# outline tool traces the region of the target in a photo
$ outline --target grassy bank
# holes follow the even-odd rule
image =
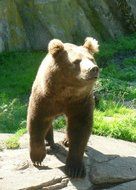
[[[136,35],[133,36],[122,38],[116,41],[108,43],[101,44],[100,52],[97,56],[96,59],[101,69],[100,79],[99,79],[95,88],[96,93],[99,97],[99,102],[95,109],[94,118],[94,126],[93,133],[100,135],[109,136],[126,140],[136,142],[136,74]],[[15,133],[19,130],[25,129],[26,124],[26,114],[28,99],[33,81],[40,63],[46,53],[44,52],[17,52],[13,53],[4,53],[0,54],[0,133]],[[60,117],[53,122],[54,127],[59,129],[65,126],[65,121],[64,117]],[[23,134],[21,132],[16,134]]]
[[[16,132],[19,128],[25,127],[26,116],[26,112],[27,108],[28,98],[30,94],[32,83],[36,74],[39,65],[45,54],[46,53],[40,52],[15,52],[11,53],[4,53],[0,54],[0,132],[7,133],[12,133]]]
[[[131,37],[121,38],[114,42],[107,44],[102,44],[100,53],[97,57],[98,63],[101,68],[101,75],[99,80],[96,86],[96,92],[100,95],[100,100],[99,104],[96,108],[95,111],[94,128],[93,133],[100,135],[109,136],[130,141],[136,142],[136,71],[136,35],[132,35]]]

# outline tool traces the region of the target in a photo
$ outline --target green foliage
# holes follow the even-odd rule
[[[100,67],[104,67],[110,64],[109,61],[110,61],[117,55],[121,52],[124,52],[124,54],[129,51],[129,52],[134,51],[136,50],[136,33],[132,35],[131,35],[128,37],[122,37],[114,41],[112,41],[108,43],[104,43],[100,44],[100,52],[96,57],[98,63]]]
[[[101,69],[101,75],[96,88],[96,91],[99,91],[100,94],[106,96],[106,98],[112,99],[116,98],[117,100],[117,101],[122,99],[124,102],[124,98],[126,100],[132,100],[136,98],[136,73],[135,75],[136,67],[136,57],[134,56],[130,57],[132,58],[125,58],[124,56],[122,61],[114,60],[114,62],[111,60],[108,65],[107,67]]]
[[[56,129],[60,129],[64,127],[66,127],[66,120],[64,116],[59,116],[58,118],[53,121],[53,127]]]
[[[11,138],[5,141],[5,142],[7,149],[15,149],[19,148],[19,138],[18,138],[14,136],[14,137]]]
[[[94,134],[108,136],[112,137],[136,142],[136,114],[135,110],[127,108],[123,106],[119,103],[107,101],[102,101],[101,100],[99,109],[96,109],[94,115],[94,125],[93,132]]]
[[[23,129],[18,130],[16,134],[10,137],[10,138],[6,140],[5,144],[6,144],[7,149],[14,149],[19,148],[20,144],[19,142],[19,138],[25,133],[26,133],[26,128],[21,128]]]
[[[32,83],[36,74],[38,68],[41,61],[45,55],[45,53],[41,52],[14,52],[10,53],[4,53],[0,54],[0,86],[0,132],[8,133],[12,133],[16,132],[19,128],[25,127],[27,103],[28,99],[31,89]]]
[[[136,73],[135,75],[136,67],[136,58],[135,54],[136,44],[136,35],[132,35],[134,36],[119,39],[115,42],[108,44],[102,44],[101,51],[98,57],[99,63],[103,68],[101,70],[101,75],[95,89],[100,96],[101,100],[95,112],[94,127],[93,133],[100,135],[109,136],[122,139],[136,142],[136,110],[128,107],[127,108],[124,106],[124,102],[131,101],[136,108]],[[100,63],[102,59],[102,64]]]
[[[0,102],[0,132],[12,133],[17,131],[19,129],[25,127],[26,123],[25,119],[26,117],[26,107],[27,107],[26,103],[22,103],[17,99],[13,99],[13,100],[6,103]]]
[[[9,53],[4,53],[0,54],[0,73],[2,73],[0,76],[0,84],[1,82],[0,91],[0,98],[3,98],[3,96],[6,98],[19,98],[23,96],[27,96],[31,89],[32,83],[36,74],[37,70],[42,59],[45,55],[45,53],[39,52],[40,53],[36,52],[13,52]]]
[[[95,109],[94,114],[94,121],[93,134],[112,137],[129,141],[136,142],[136,111],[133,109],[127,108],[120,103],[121,102],[116,102],[112,100],[107,100],[101,99],[100,104],[99,102],[99,107]],[[54,126],[56,129],[60,129],[64,127],[66,124],[65,117],[63,116],[59,116],[54,122]]]

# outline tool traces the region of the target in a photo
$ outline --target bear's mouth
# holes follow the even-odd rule
[[[89,82],[93,81],[94,82],[99,78],[99,74],[92,75],[88,74],[84,74],[86,75],[80,75],[78,78],[84,81]]]
[[[89,81],[90,80],[97,80],[99,76],[97,75],[93,76],[87,76],[86,75],[85,80]]]

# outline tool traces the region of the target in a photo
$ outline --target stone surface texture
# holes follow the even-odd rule
[[[87,176],[83,179],[70,179],[65,175],[64,168],[67,153],[68,149],[64,148],[61,143],[65,135],[61,132],[55,132],[55,141],[57,146],[56,150],[52,150],[48,147],[47,151],[47,155],[43,162],[41,166],[36,167],[32,165],[29,157],[28,142],[28,134],[26,134],[20,138],[20,149],[12,150],[8,150],[4,148],[0,153],[0,189],[3,190],[57,190],[61,189],[68,190],[72,190],[76,189],[81,190],[107,190],[105,189],[114,190],[135,190],[136,184],[136,144],[120,140],[98,136],[92,135],[89,140],[85,153],[84,158],[85,163],[87,172]]]
[[[53,38],[59,38],[62,40],[67,42],[82,43],[86,36],[92,35],[99,39],[104,40],[113,39],[122,35],[132,33],[136,31],[136,0],[111,0],[113,1],[103,0],[99,1],[93,0],[73,0],[28,0],[1,0],[0,3],[0,52],[7,51],[32,49],[30,50],[45,50],[49,41]]]

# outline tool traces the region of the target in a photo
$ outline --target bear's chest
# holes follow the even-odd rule
[[[60,102],[65,102],[67,105],[68,103],[73,101],[74,102],[76,100],[81,99],[90,94],[91,90],[91,89],[86,88],[88,87],[77,88],[67,87],[63,89],[62,88],[62,92],[61,90],[60,93],[59,98]]]

